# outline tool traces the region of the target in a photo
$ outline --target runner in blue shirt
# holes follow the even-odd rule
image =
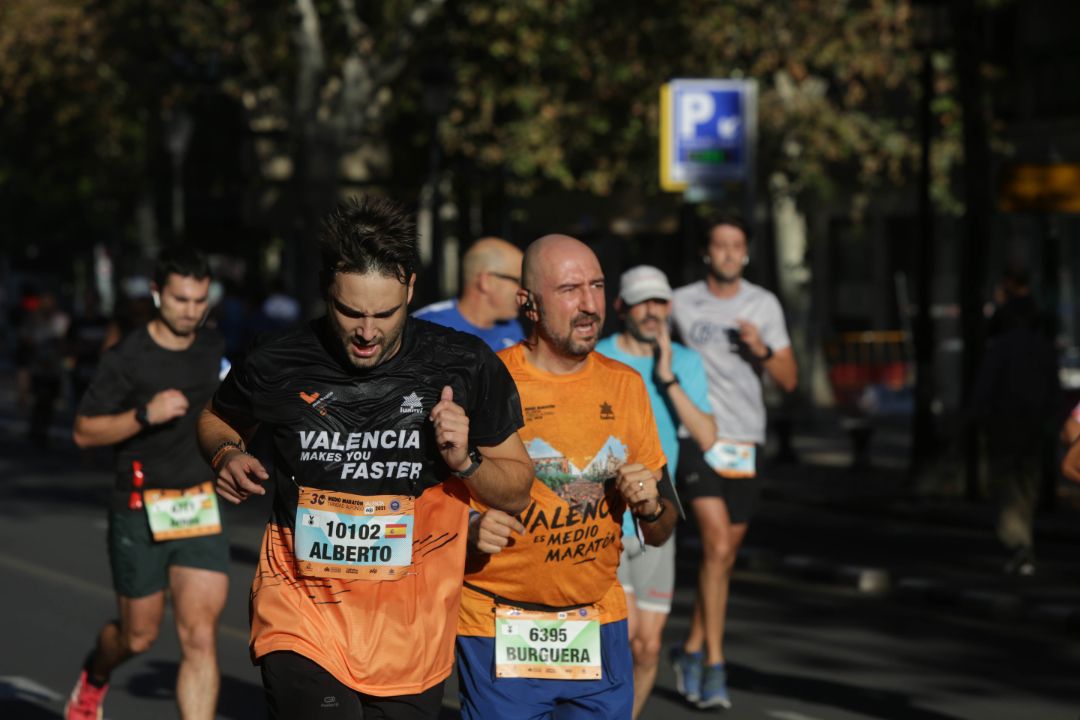
[[[414,312],[413,316],[480,337],[495,351],[514,345],[525,337],[518,319],[516,295],[521,283],[522,251],[507,241],[492,236],[476,241],[463,256],[463,288],[460,298],[433,303]]]

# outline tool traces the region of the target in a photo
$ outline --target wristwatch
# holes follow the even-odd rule
[[[141,427],[145,428],[151,424],[148,417],[148,405],[141,405],[135,409],[135,418]]]
[[[772,358],[774,354],[774,352],[771,346],[765,345],[766,351],[764,355],[756,358],[759,362],[765,362]]]
[[[472,463],[466,468],[464,470],[458,471],[454,474],[463,479],[466,479],[472,476],[477,470],[483,462],[483,456],[476,447],[471,447],[468,452],[468,456]]]

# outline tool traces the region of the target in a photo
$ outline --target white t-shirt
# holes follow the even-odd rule
[[[709,382],[709,399],[716,421],[718,438],[763,444],[765,440],[766,417],[761,381],[752,365],[740,357],[728,337],[728,329],[738,329],[737,319],[749,322],[757,327],[763,342],[775,352],[791,346],[782,309],[775,295],[768,290],[742,279],[739,290],[732,298],[718,298],[709,291],[706,282],[702,280],[675,290],[673,300],[673,318],[683,342],[702,356]]]

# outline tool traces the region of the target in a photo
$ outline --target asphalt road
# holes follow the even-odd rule
[[[801,582],[784,575],[739,572],[730,614],[728,652],[734,709],[726,714],[733,718],[775,718],[779,720],[882,718],[925,720],[1004,718],[1075,719],[1080,715],[1079,649],[1075,641],[1048,630],[973,619],[962,612],[906,605],[902,600],[865,596],[854,590]],[[73,450],[41,454],[0,434],[0,570],[4,579],[0,612],[0,719],[55,718],[99,625],[115,612],[105,553],[104,501],[109,483],[109,473],[83,467]],[[266,508],[256,503],[228,513],[233,551],[230,594],[219,645],[223,678],[218,717],[238,720],[266,717],[258,674],[248,659],[246,619],[247,590]],[[106,704],[106,716],[114,720],[176,717],[172,694],[178,655],[175,633],[167,627],[153,650],[117,671]],[[673,676],[665,663],[644,717],[670,720],[712,715],[684,706],[675,692]],[[666,639],[674,643],[685,631],[690,608],[693,559],[691,549],[680,556],[680,585]],[[798,533],[783,533],[784,512],[773,516],[766,505],[760,517],[762,537],[771,543],[795,543]],[[457,717],[454,681],[448,684],[445,717]],[[820,533],[845,533],[843,524],[821,523]],[[858,543],[875,542],[863,533]]]

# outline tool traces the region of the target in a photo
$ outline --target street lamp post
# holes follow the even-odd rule
[[[916,373],[915,410],[913,415],[911,456],[909,466],[911,476],[915,477],[932,462],[937,450],[933,408],[935,394],[935,342],[931,312],[936,243],[934,214],[930,191],[932,181],[931,154],[933,135],[932,103],[934,91],[933,54],[942,44],[947,22],[946,8],[931,0],[917,4],[914,20],[915,42],[922,55],[922,67],[920,75],[921,95],[919,117],[921,147],[918,197],[919,227],[917,250],[916,295],[917,308],[914,326],[914,338]]]

